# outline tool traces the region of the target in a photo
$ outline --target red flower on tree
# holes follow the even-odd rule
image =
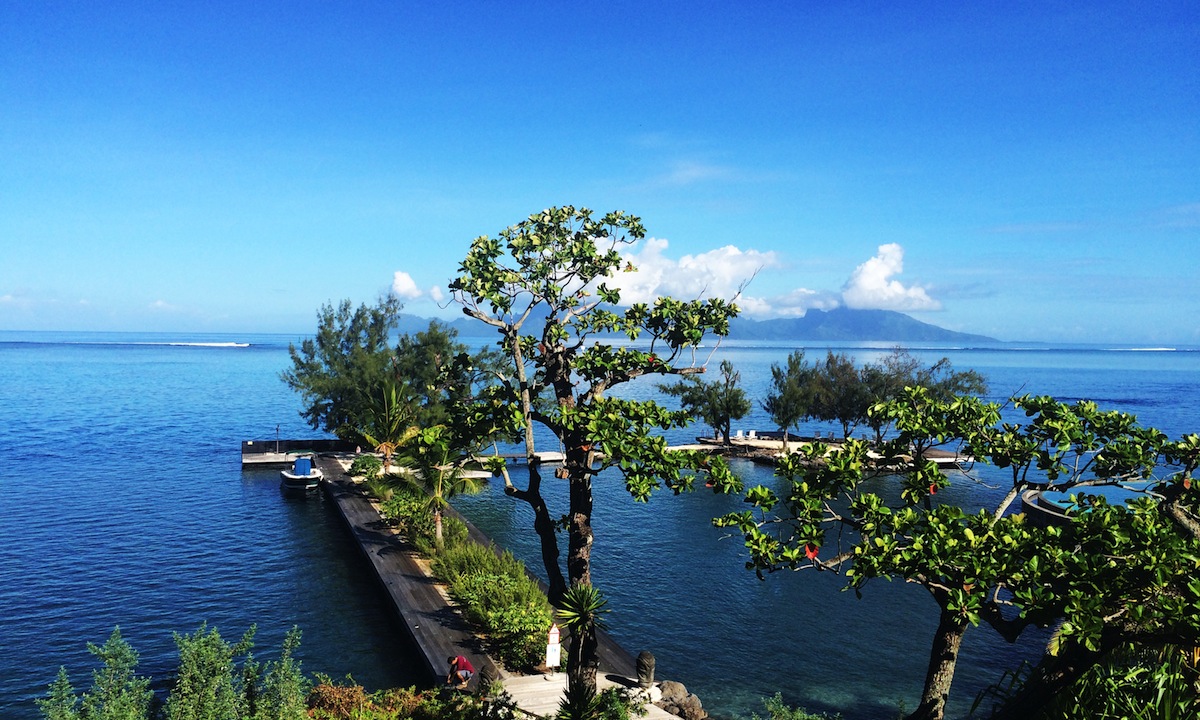
[[[820,547],[812,543],[807,543],[805,547],[805,552],[806,556],[810,561],[816,558],[818,554]]]

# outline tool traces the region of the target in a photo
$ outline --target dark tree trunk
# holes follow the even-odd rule
[[[548,578],[548,597],[551,603],[557,605],[567,588],[560,564],[560,553],[555,524],[551,518],[546,504],[540,492],[541,478],[538,464],[531,459],[529,466],[529,482],[526,490],[521,490],[510,486],[506,488],[506,493],[528,503],[534,511],[534,529],[540,540],[542,562]]]
[[[573,471],[569,479],[570,489],[568,524],[568,546],[567,569],[570,584],[591,584],[590,571],[590,558],[593,541],[593,532],[591,523],[593,504],[591,474],[585,471]]]
[[[577,635],[573,633],[569,638],[568,655],[568,673],[570,682],[589,688],[593,696],[597,691],[597,681],[599,666],[598,640],[594,623],[590,625]]]
[[[925,683],[920,706],[908,716],[908,720],[942,720],[953,678],[961,640],[968,626],[966,621],[943,606],[933,640]]]

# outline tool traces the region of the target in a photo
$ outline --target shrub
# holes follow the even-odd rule
[[[370,454],[356,456],[348,471],[349,476],[363,477],[369,480],[379,476],[383,468],[382,462],[377,456]]]
[[[524,565],[507,552],[497,555],[492,548],[473,543],[446,548],[433,562],[433,572],[449,584],[451,594],[463,607],[467,618],[489,634],[495,655],[508,667],[516,669],[536,666],[541,661],[545,640],[544,635],[552,620],[552,610],[539,585],[525,573]]]
[[[496,575],[511,574],[518,569],[523,574],[523,566],[507,552],[498,556],[491,547],[473,543],[469,543],[446,548],[444,552],[433,561],[432,568],[435,574],[452,585],[461,577],[471,575]]]
[[[391,499],[395,493],[395,489],[394,485],[388,478],[382,477],[373,477],[365,480],[365,485],[367,493],[381,502],[385,502]]]
[[[487,615],[487,627],[492,636],[492,642],[498,655],[506,666],[512,669],[526,669],[535,667],[543,662],[546,645],[546,632],[552,621],[552,614],[543,596],[540,603],[513,604],[490,611]]]
[[[433,546],[434,520],[432,512],[428,509],[427,496],[421,491],[410,484],[405,483],[395,487],[392,497],[381,504],[381,510],[385,518],[395,522],[411,543],[423,554],[428,554],[423,545]]]
[[[355,684],[337,684],[326,675],[318,674],[317,684],[313,686],[308,698],[309,713],[317,720],[346,720],[357,719],[362,711],[367,705],[368,699],[363,686]],[[349,683],[354,682],[347,677]]]
[[[769,714],[766,720],[840,720],[842,716],[838,714],[830,715],[823,713],[811,713],[801,707],[793,708],[784,702],[781,694],[777,693],[773,698],[763,699],[763,705]],[[758,715],[754,713],[753,720],[761,720]]]

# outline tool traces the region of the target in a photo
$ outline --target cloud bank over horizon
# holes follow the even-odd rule
[[[769,273],[783,268],[777,253],[746,250],[730,245],[698,255],[686,255],[675,261],[664,254],[670,244],[666,239],[650,238],[622,256],[635,270],[618,273],[609,282],[621,290],[623,302],[651,302],[657,297],[665,295],[683,299],[717,297],[731,298],[740,291],[750,291],[750,282],[760,273]],[[830,310],[839,307],[903,311],[928,311],[941,309],[941,304],[930,296],[924,286],[906,285],[894,278],[903,272],[903,249],[897,242],[878,246],[876,255],[856,267],[840,291],[797,287],[782,293],[766,297],[745,293],[737,299],[745,314],[759,318],[802,317],[811,309]]]
[[[776,274],[785,267],[776,252],[725,246],[699,254],[686,254],[676,260],[668,256],[669,241],[661,238],[648,238],[631,246],[622,256],[623,271],[617,272],[606,282],[620,290],[623,304],[652,303],[657,297],[668,296],[686,300],[717,297],[736,298],[745,315],[761,319],[804,316],[811,309],[827,311],[839,307],[901,311],[934,311],[942,309],[942,304],[930,296],[926,287],[915,284],[905,284],[895,278],[903,272],[904,249],[899,243],[880,244],[875,255],[854,269],[839,291],[798,287],[774,295],[760,296],[748,293],[756,277]],[[428,299],[440,305],[445,298],[444,289],[435,285],[427,291],[420,288],[409,273],[398,270],[393,273],[391,292],[404,300]]]

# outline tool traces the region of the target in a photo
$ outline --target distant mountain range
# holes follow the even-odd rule
[[[894,311],[838,308],[829,311],[809,310],[804,317],[761,320],[737,318],[732,321],[729,339],[742,340],[881,342],[891,341],[902,342],[997,343],[994,338],[948,330]],[[446,323],[458,331],[460,337],[476,337],[490,334],[490,330],[477,321],[464,317]],[[407,314],[401,316],[398,330],[403,333],[423,331],[428,328],[429,319]]]

